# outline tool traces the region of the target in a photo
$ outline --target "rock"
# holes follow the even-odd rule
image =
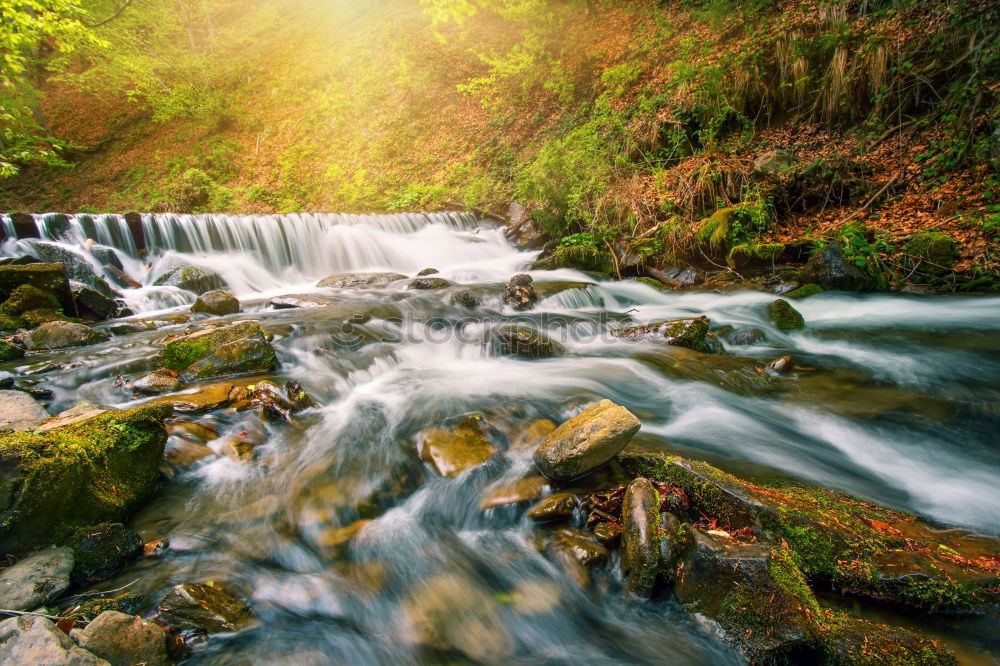
[[[823,292],[823,288],[816,284],[805,284],[784,294],[785,298],[794,300],[803,299]]]
[[[146,666],[167,666],[171,663],[167,651],[167,634],[163,629],[153,622],[143,620],[139,617],[114,611],[105,611],[78,633],[77,637],[80,647],[105,660],[113,666],[131,666],[135,664]]]
[[[305,391],[300,383],[296,381],[288,381],[285,385],[285,396],[295,412],[311,408],[316,406],[315,402]]]
[[[537,522],[543,522],[571,518],[578,504],[578,498],[571,492],[556,492],[542,499],[529,509],[527,514],[530,519]]]
[[[157,370],[142,377],[132,383],[132,388],[139,393],[146,395],[154,395],[174,392],[180,389],[181,385],[180,381],[174,372],[169,370]]]
[[[753,165],[755,170],[760,173],[769,174],[784,174],[794,170],[797,164],[796,156],[791,151],[783,149],[779,149],[766,152],[756,158]]]
[[[608,560],[608,551],[602,546],[588,533],[571,528],[561,528],[552,535],[546,546],[546,551],[553,560],[561,565],[567,575],[573,582],[581,587],[587,586],[590,582],[590,568]]]
[[[535,449],[543,442],[546,437],[556,429],[556,424],[548,419],[539,419],[534,421],[526,428],[518,433],[512,444],[512,448],[519,449]]]
[[[417,436],[417,448],[421,460],[429,463],[440,476],[448,477],[457,475],[468,469],[482,464],[496,452],[496,448],[489,439],[487,428],[480,415],[474,414],[458,418],[443,426],[424,429]]]
[[[39,290],[53,295],[64,310],[72,313],[73,301],[63,264],[39,264],[0,266],[0,300],[8,298],[18,286],[29,285]]]
[[[194,393],[188,393],[165,396],[152,401],[157,404],[166,404],[171,406],[174,411],[186,414],[200,414],[209,412],[232,405],[243,388],[231,382],[222,382],[209,385]]]
[[[64,320],[68,319],[61,313],[61,305],[53,294],[36,288],[26,283],[14,289],[0,306],[0,330],[12,331],[22,328],[32,328],[49,321]]]
[[[502,506],[524,503],[535,499],[548,484],[547,480],[537,474],[520,479],[513,483],[502,485],[493,489],[480,500],[480,509],[485,510]]]
[[[754,345],[762,343],[766,340],[766,335],[761,329],[755,328],[746,328],[736,330],[725,337],[730,344],[744,346]]]
[[[265,338],[258,321],[242,321],[233,324],[207,329],[173,339],[167,342],[162,353],[162,364],[165,368],[180,373],[182,378],[199,379],[236,374],[273,371],[278,364],[274,349]]]
[[[425,268],[417,273],[417,277],[422,277],[437,274],[440,272],[434,268]]]
[[[24,350],[19,346],[4,339],[0,339],[0,362],[4,362],[19,359],[24,357]]]
[[[9,429],[15,431],[32,430],[50,416],[44,408],[40,405],[29,395],[20,391],[0,390],[0,430]]]
[[[235,296],[228,292],[223,290],[214,290],[203,293],[199,296],[190,310],[195,313],[207,313],[219,316],[223,316],[236,313],[240,311],[240,302]]]
[[[595,525],[593,529],[594,535],[603,546],[610,547],[616,544],[619,540],[622,534],[622,529],[619,525],[609,522],[600,522]]]
[[[116,295],[104,279],[97,275],[92,264],[85,255],[66,246],[42,240],[30,240],[31,251],[43,261],[53,264],[62,264],[66,278],[87,284],[106,296],[112,298]]]
[[[871,281],[862,269],[845,259],[838,241],[828,243],[825,247],[814,254],[800,272],[800,280],[806,284],[815,284],[826,290],[860,291],[868,288]]]
[[[76,310],[79,315],[85,317],[89,316],[99,320],[103,320],[114,317],[118,311],[119,305],[113,296],[109,296],[94,287],[79,281],[71,280],[70,285],[72,295],[76,305]]]
[[[459,305],[472,309],[477,307],[480,305],[480,301],[470,289],[462,289],[454,294],[452,297],[452,302]]]
[[[274,309],[312,308],[330,305],[333,301],[319,297],[308,295],[286,295],[273,298],[269,300],[268,306]]]
[[[125,289],[137,289],[142,287],[142,284],[132,278],[120,268],[111,264],[103,266],[105,274],[110,276],[112,281],[120,288]]]
[[[443,278],[428,277],[412,279],[407,285],[407,289],[416,290],[434,290],[446,288],[452,286],[451,282]]]
[[[84,586],[110,578],[116,574],[141,551],[143,543],[138,533],[125,527],[120,523],[105,523],[79,530],[66,539],[64,543],[73,550],[74,564],[71,577],[73,584],[77,586]]]
[[[627,589],[638,596],[647,597],[651,594],[656,579],[660,558],[660,545],[662,538],[660,527],[660,500],[658,492],[651,482],[645,478],[637,478],[630,483],[624,496],[622,510],[622,567],[628,578]]]
[[[684,380],[706,381],[730,391],[743,395],[755,395],[765,392],[776,384],[775,378],[768,374],[764,364],[755,359],[733,356],[704,354],[681,347],[664,346],[653,351],[642,351],[634,357],[651,365],[668,376]]]
[[[667,510],[660,514],[660,530],[661,538],[659,554],[660,556],[659,575],[664,582],[673,583],[685,548],[688,541],[688,534],[686,525],[679,520],[677,516]]]
[[[148,331],[155,330],[156,326],[152,322],[144,320],[136,320],[138,321],[121,322],[113,324],[109,327],[110,332],[116,336],[121,336]]]
[[[519,356],[532,359],[549,358],[563,353],[565,349],[561,344],[550,339],[529,326],[520,324],[505,324],[494,329],[490,336],[490,344],[495,353],[499,354]]]
[[[394,282],[407,279],[407,275],[389,272],[374,272],[370,273],[346,273],[331,275],[318,282],[316,286],[326,288],[339,288],[382,287]]]
[[[638,282],[655,289],[659,291],[665,290],[667,287],[663,282],[651,277],[642,276],[629,279],[634,282]]]
[[[594,246],[581,244],[557,248],[549,255],[536,260],[531,266],[532,270],[555,270],[561,268],[568,268],[599,273],[610,274],[615,272],[613,260],[609,253],[603,249],[599,249]]]
[[[674,289],[679,289],[690,288],[703,281],[703,277],[699,273],[697,269],[691,266],[683,268],[677,267],[670,268],[662,271],[646,266],[643,271],[649,276],[657,280],[662,284]]]
[[[922,666],[957,666],[959,662],[955,657],[929,637],[920,636],[913,632],[899,627],[892,627],[865,620],[857,619],[840,614],[830,614],[823,620],[821,638],[826,659],[824,663],[840,666],[865,666],[875,664],[918,664]]]
[[[33,553],[5,570],[0,571],[0,608],[7,610],[22,611],[32,611],[60,596],[70,586],[70,574],[74,567],[74,558],[72,550],[68,548],[52,548]]]
[[[157,278],[153,284],[157,286],[169,286],[179,288],[200,295],[213,290],[227,289],[225,281],[219,274],[206,268],[192,265],[181,265],[171,269]]]
[[[25,339],[25,345],[27,349],[33,351],[47,349],[57,349],[84,346],[95,344],[108,340],[110,336],[106,333],[81,324],[63,321],[52,321],[43,324],[38,328],[28,333]]]
[[[908,255],[906,263],[914,269],[926,274],[941,275],[952,271],[959,256],[959,249],[957,241],[946,233],[934,231],[925,231],[914,234],[904,246],[903,251]]]
[[[664,342],[670,345],[683,347],[707,353],[713,348],[713,343],[709,341],[709,330],[710,322],[707,317],[701,316],[696,318],[661,321],[644,325],[612,330],[612,335],[635,342],[645,341]]]
[[[112,407],[104,405],[95,405],[91,403],[82,402],[69,409],[49,418],[34,430],[37,432],[42,433],[83,422],[112,411],[118,411]]]
[[[506,283],[503,299],[506,304],[511,306],[515,310],[520,311],[524,311],[532,309],[539,298],[538,294],[533,285],[533,280],[530,275],[522,273],[514,276]]]
[[[607,400],[601,400],[564,423],[548,436],[534,454],[534,462],[545,477],[557,481],[569,481],[582,476],[604,465],[618,454],[638,431],[641,425],[638,419],[628,410]]]
[[[255,450],[256,446],[254,442],[238,438],[232,437],[227,438],[222,441],[223,454],[232,459],[238,462],[251,462],[256,456]]]
[[[46,618],[35,616],[19,616],[0,622],[0,663],[15,665],[60,666],[110,666],[108,662],[79,647],[51,621]]]
[[[805,327],[805,321],[801,314],[784,299],[777,299],[768,306],[768,318],[778,329],[784,331],[797,330]]]
[[[822,612],[786,548],[758,543],[742,543],[730,538],[714,538],[694,529],[690,529],[691,536],[674,589],[675,596],[685,609],[715,620],[725,632],[727,637],[751,663],[800,663],[814,656],[818,647],[814,631],[814,620]]]
[[[546,235],[539,228],[526,208],[518,202],[511,201],[506,214],[506,234],[515,246],[522,249],[533,250],[541,249],[547,240]]]
[[[773,371],[782,374],[786,373],[792,370],[793,366],[793,361],[792,357],[786,355],[773,360],[768,363],[768,368]]]
[[[31,256],[23,255],[25,256],[11,257],[0,257],[0,266],[15,265],[26,265],[43,263]]]
[[[751,485],[700,461],[688,460],[654,449],[630,444],[616,458],[628,474],[647,477],[682,489],[689,501],[688,518],[695,521],[708,514],[731,529],[749,528],[761,542],[786,543],[806,577],[829,582],[844,592],[926,610],[970,613],[983,612],[1000,606],[1000,577],[984,563],[990,558],[1000,558],[1000,541],[945,532],[913,516],[867,502],[837,491],[798,484]],[[922,545],[919,551],[905,550],[915,539]],[[964,567],[956,564],[953,553],[966,563]]]
[[[144,597],[136,593],[125,593],[112,598],[104,597],[89,597],[75,604],[76,611],[83,620],[92,621],[102,613],[110,610],[127,614],[135,614],[145,603]]]
[[[249,625],[253,620],[253,616],[249,608],[242,602],[224,590],[217,583],[183,584],[173,587],[158,605],[159,619],[172,628],[180,630],[201,629],[211,634],[237,631]]]
[[[505,663],[513,649],[514,641],[500,617],[497,600],[474,581],[453,573],[445,573],[431,577],[412,588],[402,605],[407,642],[440,651],[456,651],[476,663]]]
[[[0,545],[0,553],[20,552],[52,541],[53,536],[102,521],[119,522],[129,517],[156,489],[166,436],[162,423],[172,410],[167,405],[148,405],[130,409],[107,411],[89,419],[43,432],[0,434]]]

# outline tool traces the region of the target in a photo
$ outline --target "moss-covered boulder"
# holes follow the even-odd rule
[[[903,248],[904,252],[908,255],[906,263],[924,273],[937,274],[942,274],[952,271],[959,255],[958,244],[956,240],[946,233],[935,231],[924,231],[913,235]]]
[[[56,297],[50,292],[44,291],[29,284],[23,284],[14,289],[0,305],[0,330],[10,331],[22,328],[33,328],[49,321],[68,320],[62,313],[61,305]]]
[[[64,321],[51,321],[43,324],[29,333],[24,339],[26,348],[31,351],[84,346],[95,344],[108,340],[110,336],[104,332],[79,323]]]
[[[447,477],[454,476],[483,463],[499,450],[492,440],[492,429],[479,414],[471,414],[453,419],[440,426],[423,429],[417,436],[417,449],[421,459],[431,465],[437,474]]]
[[[191,309],[192,313],[206,313],[219,316],[223,316],[236,313],[240,311],[240,302],[232,293],[222,290],[213,290],[201,294],[196,300]]]
[[[66,273],[62,264],[47,264],[38,263],[25,265],[10,265],[0,266],[0,300],[6,300],[18,286],[29,285],[38,290],[51,294],[57,299],[59,306],[67,312],[72,312],[73,303]]]
[[[1000,579],[993,564],[1000,558],[1000,541],[943,530],[908,514],[867,502],[838,491],[798,484],[754,484],[737,478],[703,462],[684,459],[662,451],[633,445],[623,450],[616,458],[626,471],[635,476],[643,476],[681,488],[689,501],[689,519],[697,520],[706,515],[733,529],[747,528],[760,540],[788,544],[794,561],[810,580],[833,586],[840,591],[931,611],[978,613],[997,608],[1000,603]]]
[[[816,284],[826,290],[861,291],[871,288],[873,280],[860,268],[846,259],[838,242],[834,241],[829,243],[812,255],[807,263],[800,272],[800,280],[806,284]]]
[[[115,298],[88,284],[71,279],[70,284],[76,311],[79,316],[102,320],[114,317],[120,307]]]
[[[73,550],[74,564],[71,576],[74,585],[83,586],[108,579],[117,573],[138,554],[142,547],[142,540],[137,532],[124,527],[121,523],[103,523],[90,527],[79,529],[65,539],[64,544]]]
[[[592,245],[581,244],[557,248],[550,255],[533,262],[532,270],[553,270],[563,268],[568,268],[586,271],[610,274],[615,272],[613,260],[609,253]]]
[[[662,540],[660,514],[660,499],[657,489],[648,479],[640,477],[633,480],[627,488],[622,505],[622,568],[628,577],[627,587],[632,593],[647,598],[651,593],[655,584],[660,563],[660,546]]]
[[[118,522],[127,518],[153,494],[159,477],[159,468],[167,436],[162,421],[173,412],[168,405],[152,405],[125,410],[110,410],[90,419],[42,433],[23,432],[0,435],[0,553],[20,552],[68,536],[73,530],[104,521]]]
[[[208,291],[226,289],[227,285],[224,279],[218,273],[199,266],[189,265],[183,265],[172,268],[154,281],[154,286],[173,286],[200,295]]]
[[[610,331],[613,336],[635,342],[644,341],[655,341],[708,353],[714,353],[718,351],[717,340],[713,340],[709,330],[710,322],[706,316],[674,320],[658,321],[643,325],[623,328]]]
[[[210,582],[202,584],[184,584],[173,587],[161,601],[158,607],[159,619],[174,629],[183,630],[202,630],[211,634],[236,631],[249,625],[253,620],[253,615],[249,607],[224,589],[217,583]]]
[[[796,300],[803,299],[815,295],[824,291],[822,287],[816,284],[806,284],[784,294],[784,298]]]
[[[5,339],[0,339],[0,362],[3,362],[18,359],[23,357],[25,352],[23,348]]]
[[[184,380],[216,377],[237,374],[274,371],[278,364],[276,354],[270,343],[266,340],[258,322],[254,321],[242,321],[231,325],[206,329],[169,340],[164,347],[159,360],[162,367],[179,373]]]
[[[522,273],[513,276],[505,285],[503,299],[504,303],[518,311],[525,311],[533,308],[539,297],[538,293],[534,287],[533,282],[533,278],[528,274]]]
[[[768,374],[765,365],[757,359],[735,356],[701,353],[683,347],[665,346],[651,351],[645,350],[633,355],[636,359],[655,368],[666,375],[677,379],[707,382],[738,394],[747,395],[761,394],[777,386],[777,380]]]
[[[530,326],[519,324],[507,324],[496,328],[490,334],[490,346],[495,353],[503,355],[510,355],[533,359],[547,358],[559,355],[565,351],[563,345],[548,338]]]
[[[608,400],[601,400],[567,421],[546,437],[534,454],[534,463],[547,479],[563,482],[581,477],[603,466],[622,450],[641,427],[639,420],[627,409]]]
[[[833,666],[875,666],[893,664],[909,666],[957,666],[958,662],[955,656],[931,639],[902,628],[889,626],[865,620],[853,618],[841,613],[825,611],[818,625],[818,633],[824,655],[824,663]]]
[[[777,299],[769,305],[767,311],[769,320],[780,330],[785,331],[797,330],[805,327],[805,321],[802,315],[784,299]]]
[[[433,290],[444,289],[454,285],[444,278],[436,277],[419,277],[410,281],[407,285],[407,289],[414,290]]]

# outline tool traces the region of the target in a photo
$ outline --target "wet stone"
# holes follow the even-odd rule
[[[145,666],[166,666],[171,663],[167,653],[167,635],[163,629],[153,622],[145,621],[138,617],[114,611],[106,611],[87,625],[77,636],[80,647],[107,661],[114,666],[131,666],[136,663]]]
[[[382,287],[397,281],[407,279],[407,275],[389,272],[374,272],[370,273],[342,273],[329,276],[318,282],[317,287],[342,289],[347,288]]]
[[[0,390],[0,430],[5,429],[20,431],[33,429],[44,421],[49,418],[49,414],[42,406],[37,403],[33,397],[21,391],[5,390]]]
[[[223,290],[213,290],[201,294],[196,300],[191,309],[193,313],[206,313],[219,316],[234,314],[240,311],[240,301],[232,294]]]
[[[72,549],[74,554],[74,564],[71,577],[74,585],[82,586],[108,579],[120,571],[126,564],[137,556],[142,548],[142,540],[137,532],[124,527],[121,523],[105,523],[77,531],[64,542]]]
[[[622,509],[622,568],[628,574],[628,590],[639,596],[648,597],[654,586],[659,565],[660,545],[662,538],[660,530],[659,494],[651,482],[644,478],[637,478],[631,482],[625,494]]]
[[[533,279],[530,275],[522,273],[514,276],[506,283],[503,298],[505,303],[515,310],[520,311],[531,310],[539,298],[539,296],[533,284]]]
[[[175,392],[181,388],[181,382],[173,371],[163,370],[159,370],[148,374],[138,379],[132,383],[132,388],[138,392],[147,395],[152,395]]]
[[[28,350],[56,349],[92,345],[109,339],[108,334],[78,323],[62,321],[50,321],[29,332],[25,339],[25,345]]]
[[[443,289],[452,286],[451,282],[443,278],[427,277],[412,279],[407,285],[407,289],[416,290],[432,290]]]
[[[786,355],[773,360],[768,363],[768,368],[776,373],[783,374],[789,372],[793,369],[793,358]]]
[[[36,616],[18,616],[0,622],[0,663],[15,665],[76,666],[110,666],[108,662],[79,647],[49,619]]]
[[[545,477],[558,481],[569,481],[582,476],[604,465],[623,449],[640,428],[640,421],[625,408],[603,399],[561,425],[545,439],[534,454],[534,462]]]
[[[565,350],[561,344],[550,339],[527,325],[515,324],[508,324],[496,328],[491,335],[491,345],[496,353],[517,356],[530,359],[548,358],[562,354]]]
[[[224,590],[216,582],[203,584],[183,584],[173,587],[158,605],[159,619],[171,627],[178,630],[193,629],[202,629],[210,634],[236,631],[249,625],[253,620],[253,616],[249,608],[241,601]]]
[[[458,418],[452,423],[437,427],[428,428],[417,434],[417,447],[421,460],[428,462],[439,476],[454,476],[483,463],[495,453],[496,449],[487,435],[487,428],[480,415],[474,414]]]
[[[619,541],[622,534],[622,529],[620,525],[605,521],[596,524],[593,529],[594,535],[602,545],[609,547],[613,546]]]
[[[511,483],[502,485],[492,490],[483,497],[480,502],[480,508],[484,510],[501,506],[524,503],[536,499],[548,482],[542,476],[532,475]]]
[[[43,550],[29,555],[14,565],[0,572],[0,608],[16,611],[31,611],[60,596],[70,586],[70,576],[74,566],[73,550],[64,547]]]
[[[768,318],[779,330],[786,331],[802,329],[805,325],[804,319],[800,313],[785,300],[779,299],[768,305]]]
[[[556,492],[542,499],[529,509],[527,514],[530,519],[537,522],[564,520],[572,517],[578,503],[578,498],[571,492]]]

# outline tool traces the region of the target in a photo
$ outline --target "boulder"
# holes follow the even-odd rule
[[[788,150],[784,149],[771,150],[756,157],[753,164],[755,171],[765,174],[783,174],[788,173],[795,169],[797,162],[795,154]]]
[[[835,241],[829,243],[823,248],[814,254],[800,272],[800,280],[806,284],[815,284],[826,290],[860,291],[869,288],[871,281],[862,269],[845,259],[839,243]]]
[[[407,279],[406,275],[390,272],[372,272],[368,273],[344,273],[331,275],[318,282],[317,287],[342,289],[347,288],[382,287],[394,282]]]
[[[765,332],[757,328],[745,328],[738,329],[726,336],[726,340],[731,344],[735,345],[746,346],[759,344],[765,342],[766,338]]]
[[[24,357],[24,349],[10,341],[0,338],[0,362],[4,362],[19,359]]]
[[[787,355],[774,359],[768,363],[768,368],[776,373],[783,374],[792,370],[793,366],[793,358]]]
[[[822,287],[816,284],[805,284],[789,291],[784,294],[785,298],[796,300],[803,299],[815,295],[824,291]]]
[[[138,533],[125,527],[120,523],[104,523],[76,531],[63,542],[72,549],[74,562],[71,579],[75,586],[84,586],[110,578],[116,574],[141,551],[143,543]]]
[[[120,268],[110,264],[103,267],[105,272],[117,286],[122,289],[137,289],[142,287],[142,284],[131,277]]]
[[[571,581],[581,587],[587,586],[591,579],[590,572],[591,568],[608,560],[608,551],[590,534],[584,531],[572,528],[565,527],[557,530],[545,541],[544,549],[552,560],[561,566]]]
[[[116,336],[122,336],[137,333],[155,330],[156,328],[155,323],[145,320],[135,320],[137,321],[120,322],[113,324],[109,327],[110,332]]]
[[[904,246],[903,251],[908,255],[906,265],[926,274],[937,275],[946,274],[954,269],[954,265],[959,257],[959,246],[956,240],[946,233],[934,231],[925,231],[914,234]]]
[[[173,411],[166,405],[148,405],[131,409],[106,411],[86,420],[43,432],[0,434],[0,553],[19,552],[48,543],[79,528],[103,521],[123,521],[155,492],[167,435],[161,422]]]
[[[422,430],[417,436],[417,447],[420,458],[431,465],[437,474],[446,477],[457,475],[488,460],[498,450],[490,440],[489,429],[479,414],[473,414],[455,419],[443,425]]]
[[[691,266],[682,268],[678,267],[669,268],[665,270],[654,269],[647,266],[643,270],[648,276],[654,278],[662,284],[674,289],[683,289],[692,287],[704,280],[703,276],[699,274],[698,270]]]
[[[36,427],[50,416],[45,409],[40,405],[28,394],[20,391],[0,390],[0,430],[10,430],[17,431],[30,430]]]
[[[547,358],[559,355],[566,350],[561,344],[550,339],[529,326],[520,324],[505,324],[494,329],[490,336],[490,344],[495,353],[533,359]]]
[[[241,392],[246,389],[231,382],[222,382],[206,386],[193,393],[186,393],[164,396],[153,401],[154,403],[170,405],[174,411],[186,414],[200,414],[209,412],[232,405],[239,398]]]
[[[531,266],[531,270],[555,270],[561,268],[568,268],[599,273],[610,274],[615,272],[614,263],[610,253],[603,249],[599,249],[592,245],[581,244],[556,248],[552,253],[537,260]]]
[[[743,543],[728,537],[715,538],[695,529],[689,529],[690,537],[674,587],[675,596],[685,609],[715,620],[735,647],[752,663],[800,663],[814,661],[819,653],[814,620],[822,613],[803,577],[786,548],[759,543]]]
[[[432,290],[443,289],[452,286],[451,282],[443,278],[429,277],[424,277],[411,280],[407,285],[407,289],[414,290]]]
[[[180,381],[174,372],[169,370],[158,370],[147,374],[132,383],[132,388],[139,393],[146,395],[154,395],[174,392],[180,389],[181,385]]]
[[[153,284],[157,286],[167,286],[176,287],[200,295],[209,291],[228,288],[226,282],[219,274],[206,268],[192,265],[181,265],[171,269],[157,278]]]
[[[804,317],[792,306],[785,299],[777,299],[769,305],[767,311],[769,320],[780,330],[785,331],[797,330],[805,327]]]
[[[162,353],[162,367],[182,374],[182,378],[199,379],[236,374],[273,371],[278,364],[274,349],[265,338],[258,321],[243,321],[232,324],[203,330],[167,341]]]
[[[14,289],[0,305],[0,330],[14,330],[22,328],[32,328],[48,321],[64,320],[68,319],[61,313],[61,306],[55,296],[49,292],[43,291],[29,284],[24,284]]]
[[[104,405],[97,405],[85,402],[81,402],[73,407],[47,419],[41,425],[34,429],[37,432],[42,433],[80,423],[112,411],[116,411],[115,408]]]
[[[73,302],[63,264],[39,264],[0,266],[0,301],[8,298],[15,289],[22,285],[29,285],[39,290],[53,295],[65,312],[72,312]]]
[[[777,380],[767,373],[765,365],[756,359],[743,357],[700,353],[686,348],[673,346],[664,346],[657,349],[638,353],[635,358],[649,364],[666,375],[678,379],[710,382],[714,385],[742,395],[755,395],[765,392],[775,386]]]
[[[639,477],[630,483],[624,496],[622,508],[622,569],[628,576],[627,589],[638,596],[647,597],[651,594],[655,583],[660,562],[660,547],[662,539],[660,523],[660,497],[655,487],[648,479]]]
[[[825,663],[834,666],[865,666],[875,664],[911,664],[923,666],[958,666],[959,662],[954,656],[930,638],[899,627],[892,627],[865,620],[852,618],[844,614],[830,613],[823,618],[821,638],[825,655]]]
[[[547,239],[545,234],[534,221],[529,211],[520,203],[511,201],[506,214],[506,224],[505,233],[514,245],[521,249],[532,250],[542,249]]]
[[[74,567],[74,555],[70,548],[52,548],[33,553],[5,570],[0,571],[0,608],[15,611],[32,611],[57,598],[69,587],[71,572]]]
[[[162,628],[153,622],[145,621],[139,617],[110,610],[101,614],[76,635],[80,647],[105,660],[113,666],[131,666],[135,664],[146,666],[167,666],[172,663],[167,654],[167,634]]]
[[[530,275],[523,273],[514,276],[506,283],[503,298],[504,302],[515,310],[520,311],[524,311],[532,309],[539,298],[538,294],[533,285],[533,280]]]
[[[452,302],[458,305],[471,309],[478,307],[480,304],[479,298],[469,289],[462,289],[454,294],[452,297]]]
[[[635,342],[645,341],[664,342],[669,345],[678,346],[711,354],[714,346],[710,338],[709,326],[710,322],[707,317],[702,316],[694,318],[660,321],[644,325],[612,330],[611,335]]]
[[[437,274],[441,272],[436,269],[431,267],[420,270],[417,274],[418,277],[422,277]]]
[[[227,592],[217,582],[203,584],[183,584],[173,587],[161,601],[158,607],[159,619],[173,629],[182,630],[203,630],[211,634],[237,631],[248,626],[253,620],[252,612],[244,603]]]
[[[75,280],[70,280],[71,291],[76,307],[76,312],[81,316],[85,317],[89,316],[99,320],[103,320],[114,317],[118,311],[119,305],[114,296],[110,297],[88,284]]]
[[[223,290],[214,290],[203,293],[199,296],[190,310],[195,313],[207,313],[219,316],[223,316],[236,313],[240,311],[240,302],[235,296],[228,292]]]
[[[564,520],[572,517],[579,502],[575,494],[568,492],[556,492],[540,500],[528,510],[527,515],[530,519],[536,522],[542,522]]]
[[[29,332],[25,339],[25,345],[27,349],[33,351],[47,349],[57,349],[84,346],[95,344],[108,340],[110,336],[106,333],[82,324],[64,321],[50,321]]]
[[[36,616],[19,616],[0,622],[0,663],[15,665],[62,666],[111,666],[108,662],[79,647],[49,619]]]
[[[88,258],[83,253],[63,245],[41,240],[31,240],[29,242],[33,252],[43,261],[52,264],[63,264],[65,275],[68,279],[77,281],[88,285],[107,297],[114,298],[115,293],[103,278],[98,275]]]
[[[628,410],[607,400],[601,400],[564,423],[548,436],[535,452],[534,459],[536,465],[545,477],[555,481],[569,481],[582,476],[602,466],[615,457],[628,443],[640,428],[640,421]]]
[[[269,300],[268,306],[274,309],[314,308],[330,305],[333,301],[316,296],[306,295],[286,295],[275,297]]]
[[[481,499],[479,507],[483,510],[504,506],[524,503],[536,499],[548,483],[543,477],[536,475],[531,475],[518,480],[512,483],[506,483],[494,488]]]

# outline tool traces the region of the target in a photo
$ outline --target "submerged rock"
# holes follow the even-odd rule
[[[570,492],[556,492],[540,500],[528,510],[527,515],[532,521],[542,522],[567,519],[572,517],[578,504],[577,496]]]
[[[108,340],[110,335],[82,324],[64,321],[52,321],[43,324],[38,328],[28,333],[25,339],[25,345],[27,349],[32,351],[48,349],[57,349],[84,346],[95,344]]]
[[[0,622],[0,663],[24,665],[55,666],[111,666],[108,662],[77,646],[69,636],[59,629],[49,619],[36,616],[19,616]]]
[[[255,372],[268,372],[274,370],[278,364],[274,349],[265,338],[258,321],[242,321],[229,325],[207,329],[173,339],[167,342],[162,353],[162,365],[167,369],[175,371],[188,378],[204,378]]]
[[[871,281],[861,268],[846,260],[838,242],[829,242],[825,247],[814,254],[800,272],[800,280],[806,284],[815,284],[826,290],[860,291],[869,287]]]
[[[452,301],[456,304],[472,309],[477,307],[480,305],[480,301],[470,289],[462,289],[454,294],[452,297]]]
[[[183,584],[173,587],[162,600],[158,607],[159,619],[176,630],[201,629],[211,634],[236,631],[246,627],[253,621],[252,612],[244,603],[227,592],[218,584],[207,583],[203,584]]]
[[[548,483],[543,477],[536,475],[531,475],[514,482],[496,487],[483,497],[480,502],[480,508],[484,510],[501,506],[524,503],[536,499]]]
[[[416,290],[434,290],[446,288],[452,286],[451,282],[443,278],[429,277],[424,277],[411,280],[407,285],[407,289]]]
[[[117,573],[141,551],[143,543],[138,533],[125,527],[120,523],[105,523],[79,530],[67,538],[64,543],[73,550],[74,562],[71,578],[75,586],[83,586],[108,579]]]
[[[31,611],[57,598],[69,587],[71,572],[74,567],[74,558],[72,550],[68,548],[52,548],[31,554],[7,569],[0,571],[0,609],[17,611]]]
[[[548,436],[534,454],[534,462],[545,477],[557,481],[569,481],[582,476],[604,465],[623,449],[640,428],[640,421],[628,410],[607,400],[601,400],[564,423]]]
[[[330,305],[333,301],[319,297],[310,295],[286,295],[275,297],[269,300],[268,306],[274,309],[287,309],[302,308],[306,309]]]
[[[147,395],[154,395],[173,392],[179,390],[181,383],[174,371],[168,370],[158,370],[143,376],[131,384],[132,388],[138,392]]]
[[[173,286],[200,295],[213,290],[227,289],[227,285],[224,279],[217,273],[209,269],[192,265],[180,265],[169,270],[154,281],[154,286]]]
[[[48,412],[29,395],[20,391],[0,390],[0,430],[9,429],[15,431],[31,430],[36,427],[49,417]]]
[[[368,273],[344,273],[331,275],[318,282],[316,286],[326,288],[339,288],[383,287],[393,282],[407,279],[406,275],[390,272],[372,272]]]
[[[131,666],[136,663],[145,666],[167,666],[172,663],[168,656],[167,647],[167,634],[161,627],[153,622],[145,621],[139,617],[110,610],[101,614],[76,635],[80,647],[105,660],[113,666]]]
[[[590,533],[572,528],[565,527],[557,530],[545,541],[545,549],[551,559],[560,565],[570,580],[581,587],[589,585],[591,579],[590,568],[608,561],[608,551]]]
[[[137,320],[135,321],[121,322],[113,324],[109,327],[110,332],[116,336],[122,336],[137,333],[155,330],[156,326],[153,322],[144,320]]]
[[[459,418],[448,424],[423,430],[417,436],[417,448],[421,460],[429,463],[440,476],[448,477],[457,475],[488,460],[497,450],[488,437],[487,426],[480,415],[474,414]]]
[[[754,358],[699,353],[682,347],[666,346],[654,351],[644,351],[635,355],[637,359],[649,364],[669,377],[686,380],[704,381],[742,395],[754,395],[766,391],[776,384],[777,380],[768,373],[764,364]]]
[[[784,331],[797,330],[805,327],[805,321],[801,314],[784,299],[777,299],[768,306],[768,316],[770,320],[778,329]]]
[[[768,363],[768,368],[776,373],[783,374],[789,372],[793,369],[793,358],[786,355],[773,360]]]
[[[644,478],[637,478],[630,483],[623,499],[622,514],[622,567],[628,578],[627,589],[638,596],[647,597],[651,594],[655,582],[660,560],[660,545],[662,538],[660,527],[660,499],[657,490],[649,480]]]
[[[714,353],[717,348],[711,339],[709,329],[710,323],[707,317],[702,316],[695,318],[661,321],[644,325],[612,330],[611,334],[634,342],[645,341],[662,341],[669,345],[683,347],[707,353]]]
[[[201,414],[229,406],[235,402],[243,388],[232,382],[221,382],[206,386],[195,392],[171,395],[158,398],[153,403],[170,405],[174,411],[187,414]]]
[[[191,311],[195,313],[206,313],[219,316],[223,316],[236,313],[240,311],[240,302],[234,295],[227,291],[221,290],[211,290],[200,295],[192,306]]]
[[[765,332],[757,328],[746,328],[742,329],[737,329],[725,337],[730,344],[743,346],[755,345],[765,342],[766,338]]]
[[[80,422],[37,433],[0,434],[0,463],[6,471],[0,482],[0,553],[18,552],[51,542],[54,536],[101,521],[121,521],[133,513],[155,490],[167,435],[161,422],[172,412],[168,406],[149,405],[126,410],[111,410]]]
[[[503,299],[506,304],[511,306],[514,310],[523,311],[529,310],[533,308],[539,297],[533,285],[533,280],[530,275],[523,273],[513,276],[506,284]]]
[[[549,358],[563,353],[565,349],[561,344],[550,339],[527,325],[515,324],[505,324],[491,331],[490,344],[496,353],[501,354],[518,356],[532,359]]]

